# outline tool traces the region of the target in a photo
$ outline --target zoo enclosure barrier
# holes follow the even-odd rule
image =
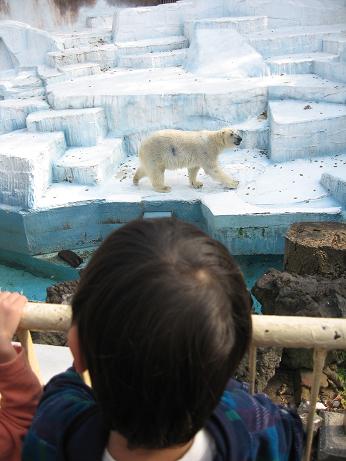
[[[259,315],[252,315],[253,335],[249,356],[250,378],[250,389],[253,394],[255,390],[256,364],[257,347],[304,348],[313,350],[314,365],[313,372],[313,379],[311,391],[311,399],[306,431],[307,435],[304,461],[309,461],[311,457],[311,450],[313,435],[313,425],[315,409],[318,398],[321,378],[327,353],[331,350],[346,350],[346,319],[335,318],[331,319],[321,318],[311,318],[294,317]],[[40,303],[28,303],[24,311],[18,334],[20,340],[27,354],[29,362],[36,374],[40,377],[40,370],[33,346],[30,331],[61,332],[66,332],[70,326],[71,318],[71,306]],[[87,373],[83,378],[90,386],[90,380]]]

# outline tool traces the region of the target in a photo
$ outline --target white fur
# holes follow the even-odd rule
[[[195,131],[163,130],[156,132],[144,140],[140,146],[139,153],[140,165],[135,174],[133,181],[136,186],[141,178],[148,176],[154,189],[159,192],[168,192],[172,189],[164,184],[164,173],[166,169],[171,170],[188,167],[189,180],[192,187],[199,188],[204,185],[196,179],[199,168],[203,168],[206,173],[229,188],[236,188],[239,183],[222,172],[217,162],[218,155],[226,148],[231,148],[235,146],[234,140],[234,136],[238,136],[237,131],[229,128],[217,131]]]

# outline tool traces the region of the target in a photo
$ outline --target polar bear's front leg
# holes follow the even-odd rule
[[[189,168],[188,170],[189,180],[192,187],[197,188],[201,188],[203,185],[203,183],[199,181],[197,181],[197,174],[200,168],[199,167],[195,167],[193,168]]]
[[[165,185],[164,182],[164,175],[165,169],[154,168],[156,169],[152,171],[148,175],[153,187],[155,191],[160,192],[170,192],[171,188],[170,187]]]
[[[204,168],[205,172],[209,175],[215,180],[222,183],[223,184],[227,187],[231,189],[236,189],[239,183],[239,182],[233,179],[223,172],[221,170],[218,166],[214,166],[216,167],[208,168]]]

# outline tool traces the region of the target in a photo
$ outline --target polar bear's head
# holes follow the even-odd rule
[[[226,128],[221,130],[221,135],[223,142],[225,148],[231,148],[237,146],[241,143],[242,139],[238,131],[234,129],[228,128]]]

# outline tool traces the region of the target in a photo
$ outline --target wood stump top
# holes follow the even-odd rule
[[[333,278],[343,277],[346,273],[346,224],[337,222],[320,222],[314,223],[308,222],[306,223],[296,223],[291,226],[286,235],[284,266],[286,271],[303,275],[321,275]]]
[[[331,247],[335,249],[346,251],[346,224],[337,222],[318,222],[314,223],[296,223],[291,226],[286,235],[286,239],[294,243],[296,243],[313,248],[327,247]]]

